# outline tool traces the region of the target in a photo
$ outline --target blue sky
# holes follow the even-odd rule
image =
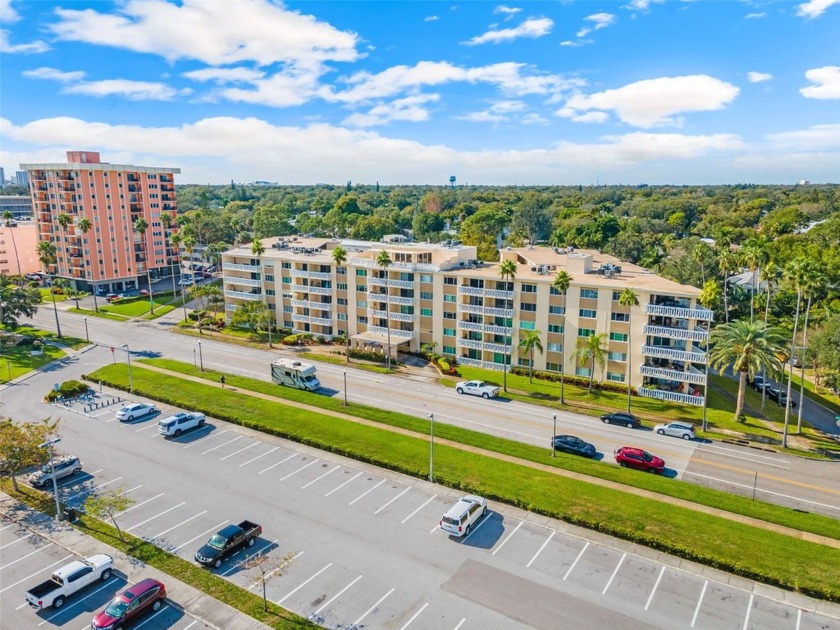
[[[452,174],[460,184],[683,184],[840,182],[840,0],[815,0],[783,2],[647,0],[559,2],[270,2],[266,0],[126,0],[119,2],[0,0],[0,163],[9,175],[22,162],[63,162],[66,149],[99,150],[106,162],[181,167],[180,184],[264,180],[295,184],[319,183],[446,184]]]

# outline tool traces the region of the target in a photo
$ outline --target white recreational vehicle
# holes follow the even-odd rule
[[[316,367],[310,364],[291,359],[278,359],[271,363],[271,369],[272,381],[275,383],[308,391],[316,391],[322,386],[316,376]]]

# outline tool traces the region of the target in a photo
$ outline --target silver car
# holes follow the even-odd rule
[[[132,403],[124,406],[116,412],[116,418],[120,421],[132,421],[135,419],[149,415],[157,412],[156,408],[153,404],[141,403]]]
[[[71,456],[59,459],[54,461],[55,479],[59,480],[65,477],[79,474],[82,469],[81,463],[78,457]],[[36,488],[44,487],[52,483],[52,477],[50,465],[46,464],[39,470],[31,474],[29,478],[29,484]]]
[[[671,422],[669,423],[659,424],[654,427],[654,431],[661,435],[667,435],[675,437],[680,437],[686,440],[690,440],[696,437],[694,425],[683,422]]]

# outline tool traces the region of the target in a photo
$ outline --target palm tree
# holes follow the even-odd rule
[[[348,255],[346,249],[339,245],[332,250],[332,258],[335,264],[335,284],[337,288],[338,270],[346,262]],[[349,364],[350,360],[349,350],[350,348],[350,326],[349,313],[346,313],[347,317],[345,335],[345,339],[346,349],[345,347],[346,360]]]
[[[719,304],[721,296],[721,289],[716,280],[710,279],[704,283],[697,301],[703,306],[709,309],[712,309]]]
[[[145,257],[145,264],[147,275],[147,282],[151,314],[154,315],[154,301],[151,283],[150,268],[150,258],[148,254],[148,247],[145,238],[145,234],[148,228],[148,223],[141,217],[134,222],[133,229],[140,234],[143,245],[143,250]]]
[[[251,245],[251,254],[257,257],[260,270],[259,274],[261,283],[261,300],[265,300],[264,303],[268,312],[264,315],[267,321],[268,337],[268,342],[270,349],[272,346],[272,330],[273,324],[270,310],[268,307],[267,298],[264,285],[264,275],[262,272],[261,257],[265,251],[265,247],[261,240],[257,239],[254,239]]]
[[[195,282],[195,277],[194,270],[192,266],[192,258],[196,245],[196,241],[192,231],[185,230],[182,240],[182,244],[188,255],[188,269],[192,278],[191,284],[194,286]]]
[[[55,275],[51,271],[51,267],[56,264],[56,247],[51,241],[40,241],[37,246],[37,252],[40,263],[50,276],[50,292],[52,296],[57,330],[57,337],[62,338],[54,291],[53,293]]]
[[[170,240],[173,250],[179,251],[177,255],[180,259],[180,246],[182,242],[182,236],[180,232],[173,235]],[[188,317],[186,305],[186,299],[183,285],[181,285],[181,292],[182,304],[184,311],[184,320],[186,321]],[[176,276],[174,268],[175,263],[173,262],[171,266],[173,267],[172,274],[173,300],[175,299],[175,295],[177,292],[176,282],[175,280]]]
[[[74,293],[75,305],[76,309],[79,309],[78,294],[78,286],[72,272],[69,262],[68,246],[67,239],[66,230],[73,222],[72,217],[66,213],[62,213],[57,217],[57,221],[60,227],[62,249],[67,267],[68,274],[74,278],[72,288]]]
[[[797,424],[797,434],[801,433],[804,396],[805,374],[805,368],[807,348],[807,337],[810,311],[814,294],[820,291],[827,283],[827,279],[821,270],[815,270],[807,279],[803,288],[808,296],[805,312],[805,316],[803,330],[803,339],[799,357],[801,365],[800,382],[800,391]],[[793,364],[791,364],[791,373],[793,369]]]
[[[544,349],[541,340],[542,331],[534,330],[525,332],[519,341],[519,348],[530,355],[529,366],[529,383],[531,383],[533,378],[534,360],[534,350],[537,349],[542,354]]]
[[[82,234],[85,237],[92,227],[91,221],[88,218],[84,217],[77,222],[77,227]],[[98,305],[96,293],[96,285],[91,281],[91,286],[94,302],[95,312],[98,312]],[[91,274],[93,277],[93,272],[91,268]],[[86,250],[83,246],[83,252]],[[85,270],[85,279],[87,275]]]
[[[171,236],[171,230],[173,223],[173,216],[167,212],[163,212],[160,216],[161,224],[164,230],[164,244],[166,255],[166,264],[172,276],[173,300],[175,299],[176,287],[175,282],[174,271],[170,262],[171,257],[170,252],[174,244],[174,238],[177,234]],[[180,237],[177,242],[180,244]]]
[[[509,357],[508,346],[513,334],[512,328],[513,324],[512,318],[505,317],[506,324],[510,320],[510,324],[506,326],[510,331],[510,335],[506,334],[505,338],[503,362],[503,389],[507,393],[507,368]],[[517,272],[516,263],[508,258],[501,263],[499,271],[500,278],[507,283],[511,283],[515,278]],[[510,310],[513,309],[513,304],[511,299]]]
[[[811,277],[817,273],[816,265],[809,259],[802,257],[798,257],[789,262],[784,271],[786,281],[796,290],[797,298],[794,325],[789,356],[787,363],[790,367],[788,379],[783,431],[783,447],[787,447],[787,439],[791,405],[793,367],[792,363],[795,352],[795,345],[798,328],[801,303],[803,294],[809,284]]]
[[[632,329],[631,322],[631,315],[633,307],[639,306],[639,300],[637,295],[630,287],[626,287],[620,295],[618,300],[619,304],[628,308],[628,336],[626,364],[627,386],[627,411],[630,412],[631,402],[630,364],[630,359],[632,347],[631,340],[631,333]]]
[[[16,261],[17,267],[17,275],[22,275],[20,261],[16,245],[14,232],[12,228],[12,223],[14,216],[11,211],[6,210],[3,214],[3,217],[5,221],[5,226],[8,230],[11,237],[15,254]]]
[[[376,264],[380,266],[384,271],[386,291],[386,323],[387,345],[387,354],[386,365],[390,370],[391,364],[391,351],[390,328],[389,322],[390,318],[389,295],[389,283],[388,268],[393,262],[387,251],[383,250],[377,255]]]
[[[737,254],[727,248],[727,249],[719,254],[718,261],[723,278],[723,292],[725,320],[728,324],[729,321],[728,288],[728,281],[730,272],[738,266],[739,259]]]
[[[779,329],[767,326],[762,322],[750,322],[738,320],[715,327],[710,336],[711,351],[709,355],[710,367],[721,373],[730,368],[739,376],[739,387],[736,401],[735,416],[736,421],[743,414],[744,398],[747,379],[752,378],[763,370],[772,374],[777,374],[783,371],[780,355],[784,352],[785,338]]]
[[[553,288],[564,297],[564,312],[565,310],[567,292],[570,286],[572,279],[570,275],[564,270],[562,270],[557,273],[553,283]],[[564,365],[565,357],[564,353],[565,341],[565,327],[564,325],[563,340],[561,344],[560,369],[561,380],[560,397],[560,403],[565,405],[564,394],[564,374],[565,370]]]
[[[603,371],[608,353],[606,345],[606,333],[600,333],[591,335],[587,337],[582,337],[577,340],[576,354],[578,359],[578,363],[581,367],[588,364],[591,360],[589,386],[589,393],[591,393],[593,382],[595,365],[600,366]]]

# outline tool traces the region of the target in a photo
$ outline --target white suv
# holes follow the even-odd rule
[[[696,437],[694,425],[684,422],[671,422],[669,423],[661,424],[654,426],[654,431],[661,435],[667,435],[676,437],[680,437],[686,440],[690,440]]]
[[[203,426],[205,422],[205,415],[202,413],[193,413],[181,412],[158,421],[158,433],[164,436],[172,436],[179,437],[183,432],[194,428]]]
[[[469,534],[473,526],[480,518],[486,514],[487,508],[487,502],[485,498],[474,495],[467,495],[455,503],[444,515],[440,522],[440,529],[457,537],[464,536]]]

